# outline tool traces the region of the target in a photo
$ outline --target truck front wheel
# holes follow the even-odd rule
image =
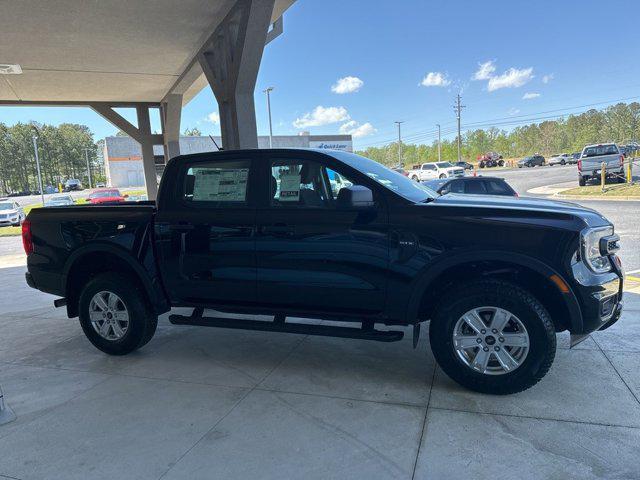
[[[483,393],[503,395],[519,392],[528,389],[542,379],[549,369],[555,356],[556,344],[555,327],[547,312],[537,299],[527,291],[512,283],[496,280],[480,280],[466,285],[455,292],[465,292],[464,297],[454,292],[445,296],[430,322],[430,343],[437,362],[447,375],[462,386]]]
[[[111,355],[125,355],[145,345],[154,335],[157,325],[157,317],[148,304],[145,294],[140,289],[130,278],[122,274],[110,272],[98,275],[88,282],[82,291],[79,301],[79,318],[81,326],[86,336],[95,347],[104,352]]]

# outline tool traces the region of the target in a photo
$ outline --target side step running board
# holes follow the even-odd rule
[[[333,337],[349,338],[387,342],[400,341],[405,333],[401,331],[379,331],[363,323],[363,328],[356,328],[294,323],[287,323],[283,316],[277,315],[273,321],[242,320],[229,318],[207,317],[203,316],[198,309],[194,309],[194,314],[190,316],[180,315],[169,315],[169,321],[175,325],[186,325],[250,330],[280,332]]]

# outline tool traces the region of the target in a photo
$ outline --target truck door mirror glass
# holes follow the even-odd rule
[[[340,189],[337,199],[337,207],[345,209],[348,208],[370,208],[374,206],[373,192],[367,187],[359,185],[353,185],[351,186]]]

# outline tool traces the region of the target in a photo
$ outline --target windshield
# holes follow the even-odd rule
[[[113,197],[117,197],[121,196],[119,191],[117,190],[104,190],[106,191],[101,191],[92,193],[89,197],[90,198],[98,198]]]
[[[436,165],[440,168],[446,168],[453,167],[453,165],[449,162],[436,162]]]
[[[438,195],[435,191],[396,172],[373,160],[351,153],[339,151],[327,151],[326,153],[331,155],[353,168],[367,175],[378,183],[400,195],[414,202],[422,202],[428,199],[435,199]]]
[[[52,197],[50,201],[53,202],[71,202],[73,201],[71,197],[69,196],[59,196],[55,197]]]
[[[607,145],[601,145],[589,147],[585,148],[585,149],[582,155],[584,157],[590,157],[604,155],[614,155],[619,153],[617,146],[614,144],[609,144]]]
[[[0,203],[0,210],[13,210],[14,208],[12,204],[10,203]]]

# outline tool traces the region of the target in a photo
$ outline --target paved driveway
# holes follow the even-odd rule
[[[344,479],[557,478],[640,478],[640,402],[640,289],[626,294],[627,307],[623,319],[609,331],[599,333],[573,350],[567,350],[567,334],[559,335],[560,348],[551,372],[537,386],[520,394],[503,397],[476,394],[458,387],[436,367],[425,337],[413,351],[409,331],[405,340],[393,344],[259,332],[171,326],[163,315],[157,335],[144,349],[125,357],[109,357],[94,349],[82,334],[78,323],[50,306],[51,297],[27,288],[21,280],[24,266],[1,268],[0,307],[0,383],[18,419],[0,427],[0,478],[37,479],[206,479]]]

